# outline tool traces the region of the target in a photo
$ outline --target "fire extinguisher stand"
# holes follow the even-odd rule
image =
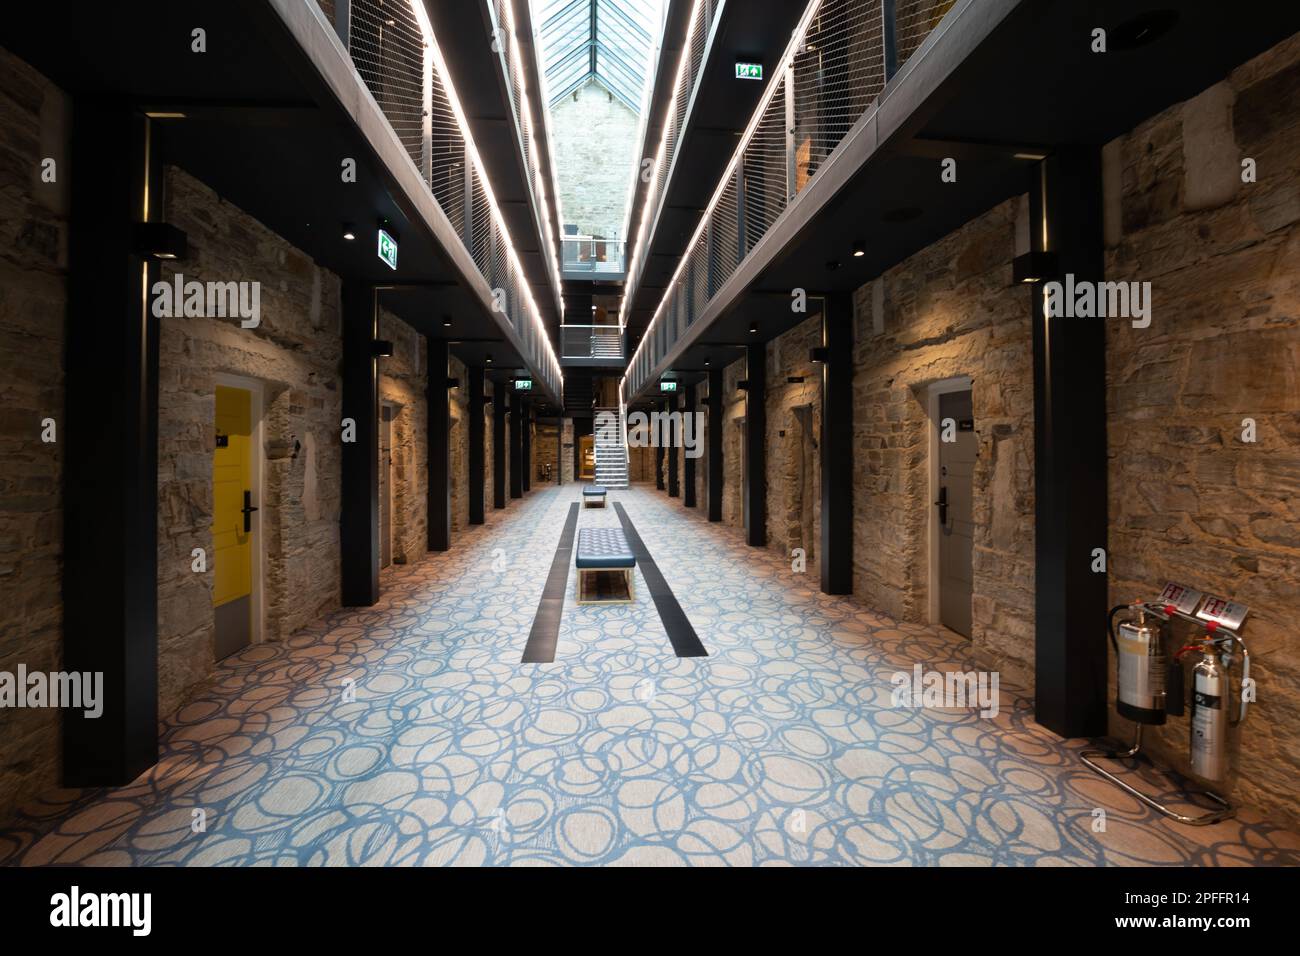
[[[1081,753],[1081,760],[1087,767],[1151,808],[1176,821],[1190,826],[1206,826],[1231,818],[1237,811],[1228,800],[1210,790],[1201,790],[1200,794],[1219,805],[1219,809],[1209,811],[1199,816],[1190,816],[1179,813],[1139,790],[1097,763],[1095,759],[1118,760],[1137,757],[1141,752],[1143,723],[1136,721],[1133,745],[1128,751],[1106,750],[1086,750]],[[1208,642],[1227,658],[1224,670],[1226,675],[1235,656],[1227,650],[1234,644],[1239,648],[1242,665],[1241,683],[1244,687],[1249,677],[1249,651],[1239,635],[1229,630],[1217,628],[1211,623],[1208,630],[1217,635]],[[1206,621],[1167,605],[1148,603],[1134,606],[1164,617],[1184,620],[1201,629],[1208,627]],[[1243,693],[1237,721],[1229,721],[1229,727],[1236,727],[1245,719],[1248,703]]]

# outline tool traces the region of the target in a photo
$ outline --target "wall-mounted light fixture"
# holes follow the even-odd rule
[[[374,340],[371,344],[372,357],[391,357],[394,351],[392,341],[388,340]]]
[[[458,389],[460,386],[460,382],[458,378],[454,377],[447,377],[447,389]]]
[[[825,363],[828,361],[829,351],[826,347],[814,347],[809,350],[809,361],[815,363]]]
[[[745,380],[739,380],[737,383],[737,388],[739,391],[743,391],[747,392],[749,388],[749,383],[747,379]]]
[[[788,376],[786,380],[788,384],[802,384],[805,380],[804,376]]]
[[[133,236],[136,255],[161,260],[175,260],[182,259],[187,255],[188,245],[186,233],[172,224],[163,222],[142,222],[135,224]]]
[[[1013,282],[1030,284],[1046,281],[1056,276],[1059,271],[1059,262],[1054,252],[1032,251],[1015,258],[1013,262]]]

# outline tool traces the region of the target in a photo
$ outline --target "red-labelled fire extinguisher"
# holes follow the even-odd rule
[[[1164,646],[1165,632],[1162,622],[1141,603],[1121,605],[1111,609],[1108,621],[1109,635],[1117,657],[1117,712],[1121,716],[1142,724],[1159,725],[1166,723],[1166,658]],[[1130,617],[1115,625],[1116,615],[1129,611]]]
[[[1190,724],[1190,770],[1205,780],[1220,781],[1226,776],[1227,766],[1228,711],[1230,698],[1227,675],[1219,659],[1219,653],[1212,634],[1208,633],[1201,647],[1202,655],[1193,668],[1193,708]]]

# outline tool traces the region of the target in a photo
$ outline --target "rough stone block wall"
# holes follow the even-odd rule
[[[616,99],[611,100],[607,90],[599,82],[591,81],[579,89],[574,96],[564,98],[551,110],[550,125],[556,167],[557,189],[566,224],[577,225],[580,233],[622,238],[632,171],[640,167],[636,160],[639,116]]]
[[[563,483],[568,484],[574,482],[574,461],[573,456],[574,434],[574,426],[572,418],[563,418],[563,424],[561,458],[560,464],[561,470],[561,479]]]
[[[469,478],[468,428],[469,404],[468,390],[464,386],[467,381],[467,369],[463,362],[454,356],[449,356],[448,365],[444,378],[457,378],[463,386],[450,391],[450,438],[451,528],[453,532],[462,531],[469,526],[469,502],[468,498]],[[427,470],[427,456],[422,466]],[[427,538],[422,554],[427,550]]]
[[[265,469],[261,509],[264,555],[264,639],[281,640],[339,604],[339,526],[341,455],[341,346],[338,278],[185,172],[173,167],[166,174],[166,217],[189,235],[189,257],[161,271],[165,281],[177,273],[201,281],[256,281],[261,283],[261,322],[257,328],[242,329],[238,318],[161,318],[159,456],[159,712],[171,713],[190,688],[210,674],[213,662],[212,575],[191,572],[191,548],[202,547],[211,555],[212,469],[216,376],[222,372],[257,380],[263,388]]]
[[[556,471],[559,459],[557,444],[557,424],[553,423],[538,423],[535,428],[532,460],[533,482],[534,487],[545,487],[556,482]],[[543,472],[548,464],[552,473],[548,479]]]
[[[32,671],[53,671],[61,668],[62,447],[64,420],[64,335],[66,304],[67,189],[65,96],[24,62],[0,52],[0,201],[0,671],[15,672],[20,663]],[[58,777],[59,715],[55,709],[5,709],[0,736],[0,822],[29,795],[55,785]],[[55,158],[56,182],[42,182],[42,159]],[[43,419],[54,418],[56,442],[42,441]]]
[[[746,378],[747,361],[743,357],[725,368],[723,376],[723,405],[722,426],[724,433],[722,437],[723,459],[723,492],[722,523],[726,525],[743,531],[743,434],[746,405],[745,393],[739,390],[738,383]]]
[[[1028,292],[1011,281],[1019,215],[1026,214],[1020,199],[1005,202],[884,273],[879,293],[870,282],[855,295],[854,458],[854,597],[905,621],[928,619],[929,429],[926,386],[962,375],[973,377],[972,401],[979,447],[974,479],[973,610],[972,641],[986,661],[1023,681],[1032,678],[1034,643],[1033,428],[1032,344]]]
[[[1249,644],[1259,697],[1233,748],[1239,771],[1235,795],[1294,824],[1300,821],[1296,782],[1300,777],[1300,477],[1300,112],[1300,38],[1293,38],[1241,67],[1203,94],[1153,117],[1108,147],[1107,279],[1153,283],[1150,327],[1108,321],[1109,565],[1112,604],[1157,594],[1165,580],[1175,580],[1251,606],[1242,634]],[[1147,738],[1158,755],[1180,771],[1187,771],[1187,719],[1173,718]],[[1129,738],[1132,725],[1112,714],[1112,732]],[[1256,161],[1257,182],[1242,182],[1244,159]],[[1246,419],[1254,421],[1255,441],[1248,440]]]
[[[427,491],[428,459],[426,343],[424,337],[404,322],[381,308],[379,323],[379,337],[393,342],[394,354],[379,361],[379,392],[381,401],[395,406],[391,428],[392,534],[392,557],[396,564],[418,561],[427,553]]]
[[[822,411],[819,367],[809,360],[809,350],[821,344],[822,319],[820,315],[808,319],[768,343],[766,367],[767,531],[768,546],[789,559],[793,549],[803,548],[807,564],[806,573],[815,578],[818,573],[818,551],[820,540],[821,478],[818,448]],[[789,378],[802,378],[803,382],[790,382]]]

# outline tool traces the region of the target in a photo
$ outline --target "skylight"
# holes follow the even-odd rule
[[[640,114],[652,52],[662,26],[662,0],[532,0],[535,28],[541,44],[546,86],[552,105],[577,90],[592,78],[596,79],[629,108]]]

